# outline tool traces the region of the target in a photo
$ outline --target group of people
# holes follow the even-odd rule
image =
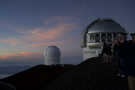
[[[119,65],[118,63],[119,67],[119,71],[120,71],[119,75],[122,77],[127,77],[128,79],[129,86],[130,90],[135,90],[135,33],[131,33],[130,35],[132,39],[131,40],[127,40],[127,34],[125,33],[119,33],[117,37],[112,44],[113,45],[105,44],[104,43],[103,52],[106,56],[105,57],[106,61],[108,62],[110,58],[112,55],[117,58]]]

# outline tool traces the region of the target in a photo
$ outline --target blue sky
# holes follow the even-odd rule
[[[80,35],[81,33],[86,27],[89,24],[94,20],[98,18],[111,18],[122,25],[126,30],[130,32],[134,32],[135,26],[135,17],[134,19],[135,13],[135,1],[133,0],[0,0],[0,62],[2,63],[19,64],[37,64],[44,63],[43,57],[43,53],[44,47],[48,46],[49,45],[56,45],[61,49],[62,53],[62,63],[69,63],[73,64],[81,62],[82,56],[82,52],[80,46]]]

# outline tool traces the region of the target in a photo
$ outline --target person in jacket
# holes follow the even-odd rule
[[[129,57],[127,61],[126,62],[127,66],[126,64],[127,68],[127,72],[128,78],[129,89],[131,90],[135,90],[135,33],[131,33],[132,40],[130,41],[129,42],[129,47],[130,45],[129,50],[128,54],[129,53],[128,55]]]
[[[127,63],[129,56],[129,45],[127,39],[127,34],[125,33],[119,33],[118,36],[118,44],[119,42],[117,49],[117,54],[119,58],[119,64],[120,72],[120,76],[123,78],[127,76]]]

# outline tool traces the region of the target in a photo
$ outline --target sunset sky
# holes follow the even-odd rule
[[[135,32],[135,0],[0,0],[0,65],[15,64],[23,65],[28,64],[34,64],[32,65],[44,63],[43,56],[43,51],[46,46],[50,45],[54,45],[58,46],[61,50],[62,54],[62,63],[67,63],[76,64],[82,61],[82,52],[80,46],[80,38],[81,33],[86,27],[89,24],[94,20],[98,18],[111,18],[113,19],[122,25],[127,31],[131,32]]]

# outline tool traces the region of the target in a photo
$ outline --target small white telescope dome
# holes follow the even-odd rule
[[[60,64],[61,53],[59,48],[56,46],[49,46],[46,48],[45,49],[44,55],[45,59],[45,64],[48,65],[53,65]]]
[[[113,40],[115,39],[119,32],[120,33],[127,33],[125,29],[119,24],[113,20],[111,19],[98,19],[94,21],[86,27],[86,28],[83,32],[81,42],[81,46],[83,49],[83,60],[85,60],[92,57],[96,57],[101,54],[103,46],[103,43],[106,42],[112,44]]]

